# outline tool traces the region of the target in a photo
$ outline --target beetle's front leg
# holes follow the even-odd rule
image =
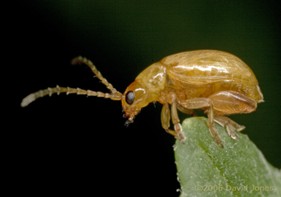
[[[182,128],[179,122],[180,122],[179,118],[178,117],[176,106],[176,104],[172,104],[172,109],[170,113],[169,105],[168,103],[164,103],[162,108],[161,115],[161,122],[162,126],[165,130],[165,131],[174,136],[179,140],[182,142],[184,142],[186,138],[183,132],[182,133]],[[171,130],[170,127],[170,122],[171,116],[169,115],[172,115],[172,121],[174,125],[174,130]]]
[[[175,131],[169,129],[170,127],[170,112],[169,105],[170,104],[167,103],[163,104],[163,105],[161,113],[161,124],[163,128],[164,128],[166,132],[174,136],[176,136],[176,135]]]
[[[171,106],[171,110],[172,122],[174,126],[174,131],[175,129],[177,139],[178,139],[182,142],[183,142],[187,139],[186,138],[182,130],[182,127],[180,123],[180,118],[179,120],[177,109],[177,105],[176,101],[174,101]]]

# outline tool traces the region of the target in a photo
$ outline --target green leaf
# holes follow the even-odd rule
[[[184,120],[182,126],[187,139],[184,144],[177,140],[174,149],[179,181],[181,186],[181,193],[180,197],[191,196],[193,197],[198,196],[202,197],[207,196],[277,196],[281,197],[281,171],[270,165],[265,159],[263,155],[253,142],[250,141],[247,135],[239,133],[237,140],[233,140],[227,135],[226,130],[222,127],[216,124],[216,128],[223,142],[224,148],[219,147],[214,141],[209,132],[207,125],[207,119],[203,117],[195,117]]]

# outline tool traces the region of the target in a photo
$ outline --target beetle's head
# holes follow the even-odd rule
[[[165,88],[166,80],[166,71],[164,66],[160,63],[154,63],[148,67],[137,76],[134,82],[130,84],[127,88],[125,92],[122,96],[122,105],[125,117],[128,118],[126,125],[132,123],[135,116],[139,113],[141,109],[149,104],[149,103],[154,102],[159,100],[160,91],[161,91]]]
[[[150,102],[150,101],[148,98],[148,94],[149,94],[146,88],[141,84],[137,81],[135,81],[129,85],[125,91],[122,97],[122,104],[124,115],[125,118],[129,118],[128,119],[125,124],[126,125],[127,125],[133,122],[134,118],[140,111],[143,107],[147,106]]]

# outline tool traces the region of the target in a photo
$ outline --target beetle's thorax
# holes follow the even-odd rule
[[[166,67],[160,63],[158,62],[151,65],[144,70],[136,77],[135,82],[141,85],[142,86],[145,93],[142,97],[143,100],[146,100],[147,104],[158,101],[161,93],[166,87],[167,76],[166,75]]]
[[[135,80],[139,82],[141,84],[146,88],[148,92],[155,93],[157,93],[165,88],[166,82],[166,67],[160,63],[158,62],[153,64],[148,67],[137,76]]]

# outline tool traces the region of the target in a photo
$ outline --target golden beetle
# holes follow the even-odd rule
[[[180,120],[178,116],[178,110],[186,114],[192,114],[194,109],[203,109],[208,117],[208,126],[211,134],[217,144],[222,145],[221,141],[217,132],[214,127],[214,121],[225,127],[230,137],[236,139],[236,131],[242,131],[245,127],[236,123],[224,115],[244,113],[249,113],[255,111],[257,107],[257,103],[263,102],[263,96],[259,87],[257,79],[251,69],[241,60],[237,57],[229,53],[215,50],[195,50],[197,51],[182,52],[168,56],[148,67],[137,76],[134,82],[129,85],[123,94],[116,90],[102,75],[88,59],[81,57],[74,58],[71,64],[86,64],[93,72],[110,91],[110,93],[106,93],[78,88],[62,87],[58,86],[38,91],[29,95],[22,100],[21,106],[25,107],[36,99],[48,95],[64,93],[92,96],[107,98],[114,100],[121,100],[125,118],[128,118],[126,124],[132,123],[135,117],[140,111],[144,107],[153,102],[158,102],[162,104],[161,119],[162,127],[169,133],[173,135],[181,141],[185,141],[185,136],[182,131]],[[170,128],[170,119],[173,124],[173,129]]]

